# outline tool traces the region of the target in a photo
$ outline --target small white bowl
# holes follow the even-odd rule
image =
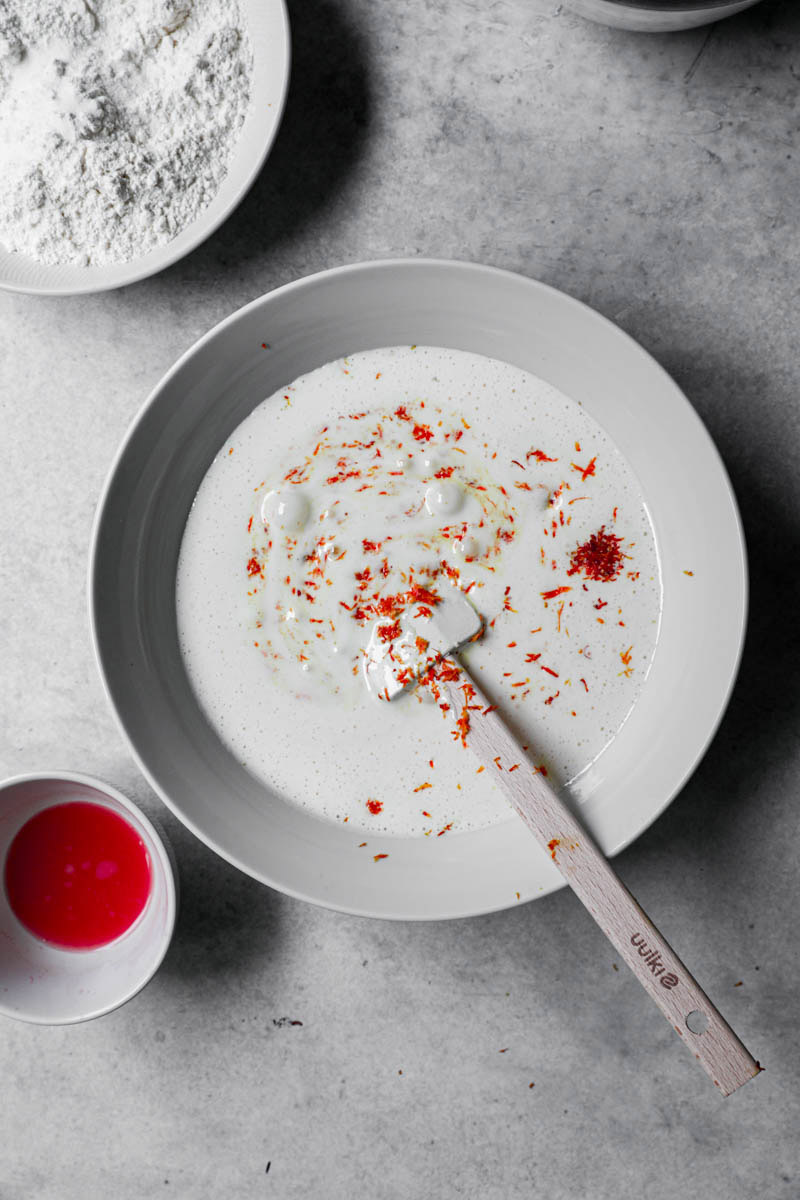
[[[249,108],[230,159],[227,174],[212,202],[171,241],[134,260],[121,263],[93,266],[42,264],[27,256],[9,251],[0,244],[0,288],[10,291],[53,296],[63,296],[98,292],[124,286],[158,273],[188,254],[214,232],[239,204],[257,177],[277,135],[287,94],[290,70],[290,37],[288,17],[284,0],[239,0],[253,51],[253,70]]]
[[[116,812],[135,828],[145,843],[151,861],[152,887],[145,909],[133,926],[116,941],[97,949],[85,951],[65,950],[46,944],[28,932],[11,911],[4,887],[0,886],[0,1014],[38,1024],[59,1025],[85,1021],[113,1011],[139,992],[155,974],[167,951],[174,927],[177,907],[175,875],[167,847],[148,818],[124,796],[101,781],[79,774],[54,772],[45,776],[19,775],[0,783],[0,867],[17,832],[32,816],[54,804],[78,800],[97,801]]]

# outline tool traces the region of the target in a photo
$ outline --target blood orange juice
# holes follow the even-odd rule
[[[151,888],[151,866],[149,853],[139,832],[127,821],[105,805],[79,800],[57,804],[40,811],[22,826],[11,843],[5,862],[4,881],[8,902],[15,916],[33,935],[50,944],[67,949],[80,950],[95,949],[115,941],[133,925],[146,907]]]

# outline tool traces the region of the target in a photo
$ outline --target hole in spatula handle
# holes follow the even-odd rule
[[[685,1018],[686,1025],[690,1032],[698,1035],[702,1034],[708,1029],[709,1023],[709,1019],[704,1013],[699,1010],[692,1010]]]

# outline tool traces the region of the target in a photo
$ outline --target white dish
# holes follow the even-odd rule
[[[259,401],[289,381],[345,353],[392,344],[415,343],[469,350],[528,369],[584,405],[610,436],[639,477],[653,520],[662,569],[664,606],[659,644],[643,694],[619,736],[580,781],[580,815],[607,854],[618,852],[651,823],[683,784],[709,743],[727,701],[739,662],[746,612],[745,554],[738,512],[724,469],[704,428],[679,389],[644,351],[604,318],[558,291],[512,274],[467,264],[416,260],[363,264],[325,272],[272,292],[227,319],[186,353],[155,390],[121,449],[101,500],[94,531],[90,583],[93,638],[108,695],[138,763],[163,799],[205,843],[251,875],[292,895],[361,915],[418,919],[463,916],[511,906],[561,886],[561,875],[512,821],[448,838],[386,838],[389,857],[376,863],[358,847],[361,835],[319,820],[284,802],[248,774],[211,731],[188,684],[177,641],[174,591],[177,556],[189,507],[209,464],[229,434]]]
[[[678,31],[701,26],[736,14],[756,4],[758,0],[587,0],[568,0],[567,6],[587,19],[610,26],[633,31],[657,33]]]
[[[257,177],[274,142],[282,116],[289,81],[290,63],[290,38],[288,18],[284,0],[239,0],[253,49],[253,70],[248,114],[238,134],[225,179],[211,203],[173,240],[132,261],[99,266],[45,265],[24,255],[9,252],[0,244],[0,288],[11,291],[54,296],[64,296],[104,291],[124,286],[158,273],[188,254],[214,232],[239,204]]]
[[[85,1021],[108,1013],[136,995],[155,974],[170,944],[177,910],[176,886],[170,855],[157,830],[144,814],[118,791],[95,779],[80,774],[53,772],[43,775],[22,775],[0,783],[0,867],[17,832],[31,817],[54,804],[82,800],[100,803],[118,813],[139,833],[148,851],[151,868],[151,890],[145,909],[133,926],[113,943],[90,951],[63,950],[34,937],[12,914],[4,887],[0,886],[0,1014],[37,1024],[60,1025]]]

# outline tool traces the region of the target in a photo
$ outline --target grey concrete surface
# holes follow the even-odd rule
[[[798,851],[800,671],[798,552],[800,431],[797,348],[800,5],[770,2],[714,27],[666,37],[627,34],[587,24],[552,1],[292,0],[295,72],[285,120],[271,160],[241,208],[207,244],[162,276],[111,295],[58,301],[0,295],[0,573],[2,606],[0,772],[64,766],[104,776],[165,821],[180,860],[184,901],[172,950],[155,982],[120,1012],[83,1027],[45,1030],[3,1021],[0,1031],[0,1194],[3,1200],[75,1200],[142,1197],[423,1198],[654,1200],[704,1198],[794,1200],[798,1195]],[[88,539],[96,498],[117,444],[147,392],[178,354],[221,317],[269,288],[323,267],[357,259],[421,254],[473,259],[521,271],[577,295],[626,328],[679,380],[716,439],[740,497],[752,563],[752,616],[741,676],[723,726],[697,773],[664,816],[618,860],[619,870],[767,1069],[732,1099],[721,1100],[571,896],[561,893],[508,913],[450,924],[390,925],[316,910],[266,890],[218,860],[164,811],[132,765],[105,704],[89,648],[85,596]]]

